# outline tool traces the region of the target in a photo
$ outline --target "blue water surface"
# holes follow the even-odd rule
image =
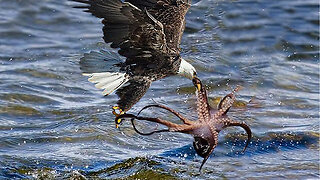
[[[219,99],[227,94],[238,84],[244,87],[237,95],[237,101],[228,114],[232,119],[245,122],[252,128],[253,138],[245,153],[240,153],[245,144],[245,135],[241,129],[231,128],[219,133],[219,144],[200,174],[198,170],[202,160],[192,148],[192,137],[184,134],[166,133],[149,136],[142,136],[135,133],[129,122],[124,122],[120,130],[115,128],[111,107],[117,103],[117,96],[113,94],[104,98],[100,91],[83,76],[79,68],[79,60],[83,54],[92,50],[112,50],[102,40],[102,25],[99,19],[72,7],[76,4],[65,0],[0,0],[0,179],[66,179],[76,178],[117,179],[121,178],[134,179],[270,179],[319,179],[319,1],[315,0],[210,0],[194,1],[187,15],[186,28],[181,45],[182,51],[181,55],[196,67],[198,75],[207,86],[211,105],[215,108]],[[149,91],[130,111],[134,113],[146,105],[156,102],[169,106],[191,119],[196,119],[194,89],[190,80],[179,77],[170,77],[153,83]],[[150,110],[145,113],[150,116],[155,114],[176,122],[170,115]]]

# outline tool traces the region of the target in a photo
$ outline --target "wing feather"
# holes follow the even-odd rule
[[[163,27],[161,23],[156,21],[152,14],[148,14],[148,10],[144,9],[142,10],[128,2],[123,2],[119,0],[71,0],[77,2],[87,4],[87,6],[78,6],[78,8],[85,8],[85,11],[90,13],[99,18],[103,18],[102,22],[104,25],[103,29],[105,42],[110,43],[112,48],[120,48],[119,53],[121,55],[127,57],[127,60],[134,59],[141,57],[144,61],[148,60],[153,62],[152,55],[156,55],[159,57],[167,55],[171,51],[167,48],[166,39]]]
[[[147,9],[156,19],[162,23],[164,28],[164,32],[166,36],[166,40],[168,47],[172,49],[176,52],[180,52],[180,45],[182,37],[185,27],[185,16],[191,5],[191,0],[125,0],[141,9]]]

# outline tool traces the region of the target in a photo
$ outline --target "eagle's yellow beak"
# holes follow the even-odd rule
[[[196,84],[197,86],[198,91],[202,90],[201,89],[201,84]]]
[[[196,87],[199,92],[201,89],[201,82],[197,76],[196,73],[194,73],[193,78],[194,84]]]

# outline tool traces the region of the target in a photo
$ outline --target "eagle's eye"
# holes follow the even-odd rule
[[[194,140],[193,145],[195,150],[198,155],[204,158],[208,156],[210,152],[210,143],[205,139],[201,137],[194,137]]]

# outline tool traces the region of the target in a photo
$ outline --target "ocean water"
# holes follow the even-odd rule
[[[240,129],[230,128],[220,133],[218,146],[203,168],[202,173],[198,172],[202,158],[196,155],[192,147],[192,137],[184,134],[166,133],[149,136],[142,136],[135,133],[129,122],[124,122],[119,130],[115,128],[111,107],[116,104],[117,95],[103,97],[100,91],[83,76],[79,68],[79,60],[83,54],[92,50],[112,50],[103,41],[100,20],[72,7],[76,4],[65,0],[0,0],[0,179],[125,179],[319,179],[319,23],[319,0],[238,0],[234,1],[220,0],[209,0],[195,1],[187,15],[187,24],[181,45],[182,51],[181,55],[196,67],[198,75],[207,86],[211,105],[215,108],[220,98],[227,94],[238,84],[244,87],[237,94],[237,101],[228,114],[232,119],[245,122],[251,127],[253,134],[252,141],[244,154],[239,153],[245,144],[244,132]],[[143,107],[156,102],[171,107],[190,119],[196,119],[194,89],[190,80],[179,77],[170,77],[153,83],[146,95],[131,109],[130,113],[135,113]],[[176,122],[170,115],[154,111],[145,112],[150,116],[156,114]]]

